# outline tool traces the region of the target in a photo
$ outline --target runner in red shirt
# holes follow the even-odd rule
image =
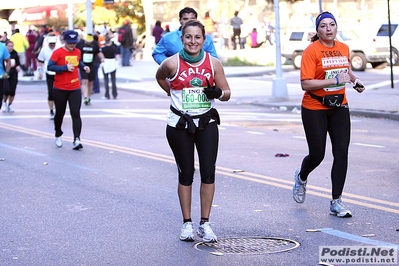
[[[81,150],[83,147],[80,141],[80,137],[82,125],[80,114],[81,102],[81,90],[78,69],[80,67],[87,73],[89,73],[91,69],[80,61],[81,54],[80,50],[75,48],[78,40],[78,33],[75,31],[69,30],[64,33],[65,46],[61,47],[54,51],[48,63],[48,70],[56,73],[53,88],[53,97],[56,110],[54,118],[55,132],[55,143],[57,147],[62,147],[62,139],[61,137],[63,133],[61,129],[62,124],[66,109],[67,103],[68,103],[72,120],[73,133],[74,135],[73,150]]]

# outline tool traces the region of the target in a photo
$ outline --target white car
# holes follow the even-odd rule
[[[398,23],[391,23],[391,35],[392,55],[392,64],[398,66],[399,62],[398,58],[399,56],[398,52],[399,48],[399,30]],[[389,44],[389,25],[387,24],[382,24],[379,29],[376,35],[376,39],[380,41],[384,41],[388,46]]]
[[[368,62],[371,64],[373,68],[384,68],[387,64],[389,56],[389,47],[381,41],[377,41],[376,39],[361,39],[351,30],[338,30],[336,38],[339,41],[345,43],[349,46],[351,52],[350,57],[352,71],[365,71]],[[296,30],[292,31],[287,34],[288,38],[282,41],[282,56],[291,61],[296,69],[300,68],[302,53],[311,42],[311,38],[317,33],[313,27],[305,30]]]

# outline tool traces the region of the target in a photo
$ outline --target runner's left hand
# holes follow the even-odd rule
[[[206,78],[207,84],[208,86],[203,89],[203,91],[209,100],[210,99],[218,99],[222,94],[222,90],[219,88],[215,86],[210,86],[209,80],[207,79]]]

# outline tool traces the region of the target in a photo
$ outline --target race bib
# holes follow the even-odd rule
[[[83,62],[86,63],[92,63],[93,61],[93,54],[84,53],[83,56]]]
[[[16,64],[15,59],[12,58],[10,61],[11,65],[11,67],[15,67]]]
[[[346,73],[348,73],[348,68],[335,68],[337,69],[333,69],[327,70],[325,72],[325,79],[332,79],[339,75],[341,72]],[[328,86],[330,87],[323,88],[325,92],[326,91],[336,91],[345,88],[345,83],[341,83],[343,84],[334,85]]]
[[[195,110],[202,109],[211,108],[211,103],[203,92],[203,87],[197,87],[193,88],[184,88],[182,91],[182,109],[187,111],[188,110]]]

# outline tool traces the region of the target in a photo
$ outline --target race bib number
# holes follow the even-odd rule
[[[184,88],[182,91],[182,109],[185,110],[194,110],[207,108],[211,108],[211,103],[206,96],[202,91],[203,87],[198,87],[194,88]]]
[[[325,79],[332,79],[339,75],[341,73],[348,73],[348,68],[337,68],[335,69],[326,70],[325,73]],[[326,91],[334,91],[343,89],[345,87],[345,83],[341,83],[343,84],[334,85],[328,86],[330,87],[322,88]]]
[[[11,65],[11,67],[15,67],[16,64],[15,59],[12,58],[10,61]]]
[[[78,57],[74,55],[75,56],[65,56],[65,60],[67,64],[71,64],[76,67],[77,66],[79,65]]]
[[[84,53],[83,56],[83,62],[86,63],[92,63],[93,61],[93,54]]]

